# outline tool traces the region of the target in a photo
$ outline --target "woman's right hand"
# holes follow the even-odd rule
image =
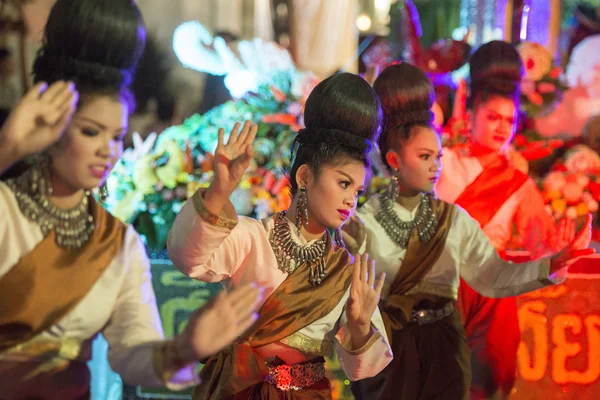
[[[257,130],[257,125],[247,120],[238,134],[240,127],[240,123],[236,123],[230,134],[228,141],[224,144],[224,131],[221,127],[218,132],[218,145],[215,152],[214,163],[214,177],[209,190],[228,197],[238,185],[250,164],[252,157],[252,144],[256,136]]]
[[[10,157],[17,161],[25,157],[41,152],[59,140],[68,125],[73,114],[79,97],[74,84],[69,82],[60,81],[54,83],[49,87],[44,83],[39,83],[30,89],[11,113],[0,131],[0,142],[3,148],[10,152]]]

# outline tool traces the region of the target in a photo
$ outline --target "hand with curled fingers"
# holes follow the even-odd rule
[[[59,140],[67,127],[76,108],[79,96],[73,83],[58,81],[48,87],[46,83],[39,83],[29,90],[9,116],[0,132],[0,143],[11,150],[16,161],[42,151]]]
[[[256,312],[261,303],[263,290],[260,286],[253,284],[246,284],[228,291],[223,290],[208,303],[196,311],[190,318],[183,332],[174,339],[177,354],[182,361],[190,362],[205,359],[218,352],[233,342],[253,325],[258,316]]]
[[[585,225],[577,234],[574,235],[575,225],[567,222],[563,229],[559,229],[560,237],[558,242],[569,242],[566,247],[557,254],[551,258],[551,262],[550,273],[552,274],[573,265],[579,258],[596,253],[594,249],[588,248],[591,242],[592,228],[592,215],[588,214]]]

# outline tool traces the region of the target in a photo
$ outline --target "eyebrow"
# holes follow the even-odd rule
[[[428,152],[432,154],[438,153],[438,151],[437,150],[433,150],[428,148],[418,148],[417,151],[424,151]],[[439,151],[439,153],[442,153],[442,151]]]
[[[342,175],[343,175],[349,179],[351,183],[355,183],[353,178],[348,174],[340,170],[336,170],[334,171]],[[365,184],[361,185],[361,190],[364,190],[364,185]]]
[[[503,118],[511,119],[515,119],[515,117],[513,116],[506,116],[502,114],[501,114],[496,111],[492,109],[493,110],[488,110],[488,114],[489,114]]]
[[[91,123],[99,127],[100,128],[105,130],[108,129],[107,127],[94,120],[83,116],[79,116],[78,118],[86,122]],[[120,128],[116,128],[115,131],[126,131],[127,129],[127,127],[118,127]]]

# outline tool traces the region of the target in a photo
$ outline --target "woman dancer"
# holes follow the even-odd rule
[[[523,69],[521,58],[512,45],[499,41],[493,41],[480,47],[473,55],[470,62],[471,95],[469,101],[472,112],[471,154],[464,154],[448,149],[444,149],[444,169],[436,188],[436,193],[441,199],[461,206],[476,220],[499,253],[503,255],[515,229],[524,246],[535,259],[562,249],[570,240],[567,230],[573,232],[573,227],[563,224],[560,234],[552,217],[546,213],[543,200],[535,182],[512,163],[508,154],[508,147],[514,136],[519,105],[520,83]],[[459,294],[459,308],[462,314],[472,355],[471,360],[473,375],[471,393],[472,399],[508,398],[516,379],[516,356],[520,339],[520,335],[515,298],[489,299],[480,295],[467,284],[461,283]]]
[[[90,377],[86,363],[91,355],[91,342],[100,331],[109,342],[109,364],[128,383],[177,389],[196,384],[195,361],[207,357],[232,341],[252,323],[259,296],[256,288],[246,287],[219,298],[210,306],[195,313],[183,333],[172,340],[165,341],[151,283],[149,262],[138,234],[104,210],[88,192],[102,183],[122,152],[122,142],[131,108],[127,86],[144,43],[145,30],[139,10],[133,1],[113,0],[58,0],[52,9],[45,29],[45,42],[35,61],[33,72],[36,85],[22,100],[0,131],[0,173],[24,158],[35,154],[36,158],[18,177],[0,182],[0,383],[0,398],[5,399],[83,399],[89,397]]]
[[[239,134],[236,125],[225,145],[221,129],[215,159],[215,176],[205,194],[198,192],[181,210],[169,235],[168,248],[171,258],[181,271],[196,279],[213,282],[226,279],[233,287],[251,280],[261,282],[268,297],[260,309],[258,322],[231,347],[209,359],[201,374],[203,382],[194,393],[194,399],[331,399],[330,385],[325,376],[323,356],[329,356],[336,349],[343,369],[351,381],[373,376],[383,369],[392,358],[377,305],[383,282],[382,276],[375,280],[375,263],[367,263],[367,256],[352,258],[340,242],[340,232],[333,234],[354,212],[359,195],[364,189],[369,163],[367,155],[379,128],[381,116],[379,103],[371,87],[360,77],[342,72],[318,84],[307,100],[304,116],[306,126],[296,137],[290,178],[293,201],[288,211],[262,221],[237,217],[227,201],[249,164],[256,127],[246,123]]]
[[[379,268],[388,275],[380,305],[395,358],[377,378],[354,383],[353,388],[356,398],[407,399],[468,399],[471,373],[469,366],[469,352],[462,323],[455,304],[460,276],[482,295],[490,297],[506,297],[535,290],[549,284],[562,282],[566,269],[577,257],[594,252],[585,248],[589,240],[589,229],[579,233],[577,240],[556,256],[538,261],[514,265],[500,258],[477,222],[460,208],[435,198],[433,190],[442,168],[441,162],[442,152],[439,136],[431,125],[432,115],[430,110],[434,96],[433,87],[422,70],[405,63],[389,67],[377,78],[374,87],[381,101],[386,121],[379,143],[385,161],[391,172],[393,185],[385,195],[372,197],[357,213],[364,225],[354,218],[347,226],[347,242],[350,247],[361,245],[377,261]]]

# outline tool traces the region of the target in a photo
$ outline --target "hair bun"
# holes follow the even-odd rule
[[[296,139],[299,145],[311,145],[326,144],[339,146],[343,146],[366,153],[370,152],[373,146],[370,139],[344,131],[336,129],[314,128],[306,128],[299,130]]]
[[[470,65],[471,98],[480,96],[484,99],[492,95],[498,95],[512,98],[517,96],[522,75],[523,75],[523,66],[521,57],[517,51],[511,44],[501,41],[496,40],[485,44],[475,51],[471,58]]]
[[[509,79],[501,77],[491,77],[473,81],[471,84],[471,89],[473,93],[486,93],[510,97],[516,96],[518,94],[520,87],[520,80]]]
[[[58,54],[54,54],[47,52],[42,48],[33,66],[33,73],[35,81],[39,81],[54,82],[60,80],[71,80],[77,82],[81,81],[102,86],[108,86],[115,87],[128,86],[132,80],[132,75],[130,71],[126,69],[121,69],[110,66],[97,63],[89,62]]]
[[[422,109],[393,114],[388,116],[386,122],[386,127],[391,128],[395,128],[406,125],[411,124],[422,123],[427,124],[432,122],[434,116],[432,111],[428,109]]]

